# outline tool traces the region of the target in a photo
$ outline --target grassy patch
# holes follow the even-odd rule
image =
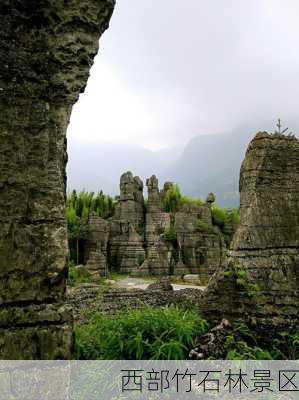
[[[86,324],[76,327],[75,332],[76,343],[74,355],[76,359],[172,359],[177,360],[186,358],[195,338],[206,333],[208,326],[207,322],[200,317],[195,311],[189,310],[184,310],[173,306],[163,308],[155,308],[149,307],[144,309],[125,312],[117,315],[113,318],[96,313],[92,316]]]

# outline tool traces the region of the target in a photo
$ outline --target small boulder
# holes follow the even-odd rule
[[[153,291],[157,290],[164,291],[172,291],[174,290],[173,287],[170,282],[170,278],[168,277],[162,277],[160,280],[149,285],[146,290],[150,290]]]

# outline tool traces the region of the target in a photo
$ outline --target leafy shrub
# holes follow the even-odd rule
[[[117,315],[112,318],[97,313],[91,316],[87,324],[76,327],[75,332],[76,343],[75,346],[75,359],[185,359],[193,343],[194,338],[205,333],[208,327],[207,322],[200,317],[195,311],[183,310],[173,306],[165,308],[153,308],[149,307],[144,309],[129,311]]]
[[[103,218],[109,218],[114,214],[116,202],[110,196],[104,195],[102,191],[96,195],[92,191],[91,193],[84,191],[84,190],[78,193],[75,190],[70,193],[68,193],[66,203],[66,217],[67,223],[70,254],[70,258],[77,264],[81,263],[83,258],[82,245],[83,241],[87,238],[88,224],[89,218],[92,212]]]
[[[182,195],[179,187],[177,184],[173,184],[167,191],[164,197],[163,202],[163,207],[164,211],[171,213],[174,213],[178,211],[180,207],[186,204],[191,205],[201,206],[203,204],[201,200],[199,198],[197,199],[193,199]]]
[[[233,360],[272,360],[291,359],[295,360],[299,358],[299,332],[284,332],[276,333],[275,337],[269,341],[266,339],[261,344],[261,338],[257,339],[256,333],[250,330],[244,321],[239,320],[234,323],[232,334],[227,337],[225,347],[227,352],[226,359]]]
[[[240,320],[236,320],[233,326],[233,331],[232,335],[228,336],[226,340],[225,346],[227,351],[226,359],[233,360],[268,360],[272,359],[272,356],[268,350],[263,349],[259,347],[257,342],[255,333],[251,331],[244,321]]]
[[[163,201],[163,209],[167,212],[173,213],[177,212],[181,204],[182,197],[179,186],[177,184],[173,184],[167,191],[165,194]]]
[[[91,283],[91,279],[87,271],[86,270],[86,275],[78,272],[78,267],[77,269],[72,261],[69,262],[69,266],[68,275],[67,284],[72,287],[82,283]]]
[[[211,226],[200,219],[197,219],[196,224],[196,230],[199,232],[213,233],[217,233],[215,227]]]
[[[284,359],[299,360],[299,331],[294,333],[286,332],[280,332],[274,339],[272,343],[272,354],[275,359]]]
[[[238,209],[233,209],[229,214],[229,216],[233,224],[234,225],[238,225],[240,221],[240,214]]]
[[[242,266],[235,262],[230,262],[227,269],[224,273],[224,276],[229,278],[233,280],[234,281],[237,288],[245,291],[246,295],[250,298],[252,298],[261,290],[257,283],[250,283],[246,272],[243,268]]]
[[[226,359],[231,360],[269,360],[273,359],[273,358],[269,351],[256,346],[249,346],[246,342],[242,340],[236,341],[234,336],[229,336],[226,342],[226,346],[228,349]]]
[[[172,224],[169,228],[164,231],[164,235],[163,236],[165,239],[166,240],[172,243],[176,243],[177,241],[177,233],[173,225]]]
[[[236,284],[237,287],[241,289],[246,289],[247,287],[247,276],[246,272],[238,263],[234,262],[230,262],[227,269],[224,273],[224,276],[234,280]]]
[[[197,199],[193,199],[185,196],[182,196],[180,203],[181,206],[185,204],[198,206],[199,207],[203,204],[202,200],[198,198]]]
[[[213,205],[211,209],[212,213],[213,224],[218,226],[221,228],[225,227],[223,226],[227,223],[228,217],[228,213],[226,209],[220,208],[215,205]]]

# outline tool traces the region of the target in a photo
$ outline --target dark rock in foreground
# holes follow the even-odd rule
[[[67,160],[65,136],[72,106],[85,86],[94,57],[97,53],[99,36],[108,26],[114,4],[113,0],[74,0],[66,2],[62,0],[24,1],[1,1],[0,10],[1,22],[0,33],[0,248],[0,359],[47,359],[70,358],[72,335],[71,314],[65,305],[65,292],[67,248],[67,234],[65,218],[65,165]]]

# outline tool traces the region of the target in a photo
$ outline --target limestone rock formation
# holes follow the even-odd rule
[[[211,205],[215,200],[215,196],[210,193],[205,204],[198,206],[194,204],[185,204],[177,213],[169,213],[164,210],[166,192],[174,185],[170,181],[164,184],[163,190],[159,191],[158,180],[155,174],[147,180],[148,196],[146,207],[143,196],[143,184],[139,177],[134,177],[131,172],[125,172],[120,179],[120,197],[113,216],[107,221],[95,216],[91,217],[89,223],[89,232],[86,247],[86,267],[95,278],[106,275],[108,270],[140,276],[148,275],[161,276],[175,275],[180,276],[191,273],[198,274],[202,284],[206,284],[210,278],[220,266],[226,249],[222,234],[212,223]]]
[[[116,208],[114,219],[119,220],[127,221],[133,224],[136,230],[140,231],[144,225],[144,218],[145,212],[144,208],[143,187],[143,183],[139,177],[134,177],[132,173],[128,171],[121,176],[120,181],[120,199],[118,204]]]
[[[107,256],[107,248],[110,229],[109,228],[109,223],[105,220],[94,214],[90,216],[88,228],[88,232],[87,243],[85,248],[86,268],[95,281],[101,277],[106,277],[108,273]]]
[[[159,183],[157,177],[154,175],[147,179],[146,183],[148,190],[148,197],[146,217],[145,236],[147,248],[147,261],[148,273],[155,275],[170,275],[170,265],[173,261],[173,257],[172,255],[173,251],[171,243],[166,242],[161,235],[168,229],[170,228],[171,223],[170,214],[163,211],[162,206],[163,195],[159,190]],[[167,184],[164,185],[164,194],[166,189]],[[171,186],[170,182],[167,186]]]
[[[123,273],[131,273],[140,267],[143,263],[146,257],[144,248],[143,247],[144,243],[143,239],[136,230],[134,224],[128,221],[113,221],[111,225],[111,234],[108,247],[110,269]]]
[[[202,309],[213,319],[220,319],[225,316],[232,319],[237,318],[246,318],[253,324],[258,324],[260,329],[280,328],[294,326],[298,323],[299,311],[299,167],[299,141],[295,138],[277,134],[273,135],[263,132],[257,134],[250,144],[241,168],[240,181],[241,204],[240,209],[240,224],[233,240],[230,260],[226,266],[210,284],[205,294]]]
[[[113,0],[27,1],[1,1],[0,8],[1,23],[0,32],[0,140],[0,298],[1,305],[0,316],[0,358],[30,359],[35,358],[69,358],[72,338],[70,313],[64,305],[66,276],[67,238],[64,207],[65,199],[66,130],[72,106],[85,86],[93,59],[98,49],[99,36],[108,26],[114,4]]]
[[[224,257],[226,249],[222,234],[217,228],[212,225],[212,219],[210,207],[206,204],[199,206],[185,204],[175,217],[175,229],[177,233],[177,238],[179,250],[179,257],[188,273],[198,274],[202,284],[206,284],[211,276],[216,272],[221,265]]]
[[[134,177],[131,172],[125,172],[120,179],[120,197],[119,202],[116,207],[115,215],[110,219],[110,228],[108,250],[108,259],[111,269],[124,273],[130,273],[140,267],[146,258],[144,247],[144,235],[145,213],[143,193],[143,183],[139,177]]]

